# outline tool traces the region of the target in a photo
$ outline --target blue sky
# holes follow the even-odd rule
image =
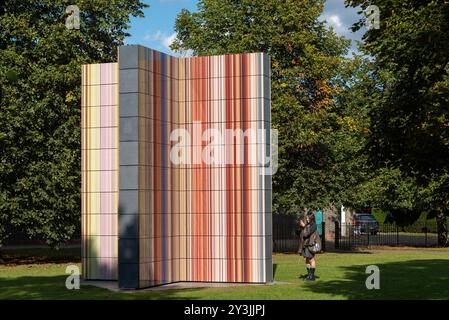
[[[184,7],[190,11],[196,11],[196,6],[197,0],[146,0],[145,2],[151,6],[144,10],[145,18],[133,18],[131,21],[131,28],[127,31],[132,35],[125,40],[125,44],[140,44],[166,53],[173,54],[169,48],[169,46],[175,37],[174,26],[176,16]],[[355,34],[348,29],[352,24],[358,20],[357,9],[349,8],[345,8],[344,4],[344,0],[327,0],[325,9],[321,18],[327,21],[328,24],[333,27],[338,34],[353,40],[360,40],[363,30]],[[356,51],[356,45],[354,41],[353,42],[352,50]]]

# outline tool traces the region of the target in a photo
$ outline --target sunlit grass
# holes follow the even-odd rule
[[[305,273],[304,264],[297,255],[278,254],[274,256],[276,284],[267,285],[254,285],[231,287],[198,288],[169,290],[113,292],[88,285],[82,285],[80,290],[66,290],[65,285],[65,269],[68,264],[79,263],[67,261],[54,263],[30,264],[0,266],[0,299],[449,299],[449,255],[444,252],[412,252],[358,253],[326,253],[318,256],[317,282],[306,283],[298,277]],[[376,265],[380,268],[381,290],[367,290],[365,286],[366,277],[365,270],[368,265]]]

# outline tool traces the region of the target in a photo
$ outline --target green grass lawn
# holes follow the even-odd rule
[[[82,285],[80,290],[66,290],[65,285],[65,268],[71,261],[62,258],[56,262],[46,263],[0,265],[0,299],[449,299],[449,255],[446,251],[441,253],[429,252],[390,252],[381,253],[326,253],[318,256],[318,280],[310,284],[297,277],[305,273],[304,266],[297,255],[281,254],[274,255],[275,277],[277,284],[267,285],[209,288],[125,292],[117,293],[87,285]],[[366,266],[375,264],[381,269],[381,290],[366,290],[365,285],[366,276],[365,272]]]

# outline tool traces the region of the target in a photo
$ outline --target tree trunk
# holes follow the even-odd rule
[[[440,247],[444,247],[447,245],[448,239],[448,231],[447,220],[445,215],[444,212],[439,212],[436,217],[437,226],[438,238],[438,246]]]

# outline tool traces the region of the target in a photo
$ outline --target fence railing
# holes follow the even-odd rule
[[[424,225],[419,226],[415,224],[412,229],[391,224],[379,224],[367,223],[363,224],[345,223],[341,224],[335,221],[335,248],[348,248],[360,246],[407,246],[426,247],[437,246],[438,242],[437,234],[434,229]]]

